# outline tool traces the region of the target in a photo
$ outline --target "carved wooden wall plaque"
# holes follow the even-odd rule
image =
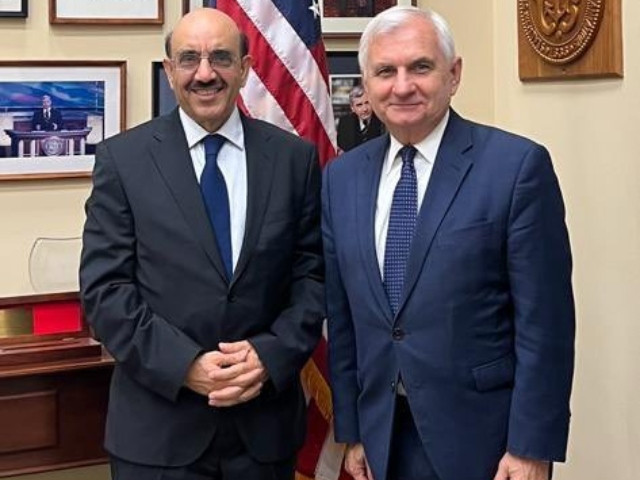
[[[519,56],[519,75],[521,80],[550,80],[566,78],[623,76],[623,68],[621,20],[621,0],[517,0]]]

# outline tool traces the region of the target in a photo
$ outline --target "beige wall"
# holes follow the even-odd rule
[[[420,0],[420,5],[431,6],[448,17],[464,60],[463,82],[454,107],[464,115],[530,136],[550,147],[564,193],[575,261],[574,283],[578,317],[578,349],[569,463],[557,468],[557,480],[636,480],[640,472],[640,381],[640,322],[635,321],[640,309],[640,243],[640,144],[632,140],[640,122],[640,58],[628,52],[640,51],[640,36],[635,19],[640,18],[640,3],[623,0],[625,44],[625,80],[597,80],[561,83],[523,84],[517,78],[516,1],[480,0],[457,2],[449,0]],[[78,58],[128,59],[128,122],[130,126],[148,119],[150,110],[150,61],[162,58],[161,28],[49,27],[45,2],[31,2],[28,21],[1,20],[0,33],[3,38],[2,59]],[[27,267],[29,248],[38,236],[79,236],[83,220],[82,204],[90,188],[87,180],[43,182],[0,182],[0,218],[2,245],[0,249],[0,296],[31,293]],[[26,480],[103,480],[109,477],[104,466],[22,478]],[[166,16],[169,26],[179,17],[178,1],[167,1]],[[355,42],[332,40],[327,47],[348,50]]]
[[[163,59],[163,26],[136,27],[80,26],[50,25],[48,21],[48,1],[30,1],[28,19],[0,19],[0,34],[2,38],[1,60],[53,60],[76,59],[80,60],[101,59],[127,60],[127,125],[132,126],[147,120],[151,111],[151,61]],[[75,237],[80,235],[84,218],[83,207],[84,200],[89,193],[90,183],[88,179],[72,180],[0,182],[0,236],[2,243],[0,250],[0,296],[9,296],[32,293],[28,272],[28,260],[31,246],[38,237]],[[181,1],[167,1],[165,5],[167,23],[171,24],[179,17]]]
[[[535,138],[550,148],[564,193],[574,257],[574,282],[578,324],[577,353],[569,463],[558,468],[558,479],[585,480],[617,479],[634,480],[640,477],[640,324],[637,319],[640,308],[640,144],[635,138],[640,124],[640,59],[636,53],[640,48],[640,2],[623,0],[625,79],[523,84],[517,80],[517,60],[516,1],[495,0],[494,45],[496,62],[495,77],[495,123]]]

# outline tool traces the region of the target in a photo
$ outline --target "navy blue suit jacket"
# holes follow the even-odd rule
[[[326,168],[323,189],[323,222],[329,326],[329,356],[337,441],[363,443],[375,478],[384,479],[388,461],[397,379],[401,375],[422,441],[441,480],[486,480],[493,477],[504,452],[557,462],[565,458],[569,421],[569,405],[574,359],[574,307],[571,283],[571,257],[560,190],[546,149],[531,141],[493,128],[468,122],[452,111],[419,214],[400,309],[393,317],[380,277],[374,242],[375,207],[382,164],[390,140],[386,134],[343,155]]]

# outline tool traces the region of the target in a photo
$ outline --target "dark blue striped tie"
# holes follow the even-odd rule
[[[404,285],[404,280],[411,242],[415,229],[417,214],[417,179],[414,164],[416,149],[412,146],[404,146],[399,153],[403,161],[400,179],[397,184],[394,193],[391,208],[386,242],[383,272],[385,289],[393,314],[397,313]]]
[[[217,164],[217,156],[226,139],[222,136],[217,134],[207,136],[204,140],[206,163],[201,176],[200,185],[210,221],[216,237],[218,249],[224,264],[227,279],[231,279],[233,273],[229,201],[227,187],[222,173]]]

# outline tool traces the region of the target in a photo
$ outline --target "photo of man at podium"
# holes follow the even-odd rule
[[[104,81],[74,81],[16,82],[0,82],[0,158],[51,157],[62,157],[94,155],[95,147],[104,137],[105,91]]]
[[[62,129],[62,116],[59,110],[52,107],[52,101],[50,95],[43,95],[42,100],[42,108],[35,111],[32,120],[32,131],[56,131]]]

